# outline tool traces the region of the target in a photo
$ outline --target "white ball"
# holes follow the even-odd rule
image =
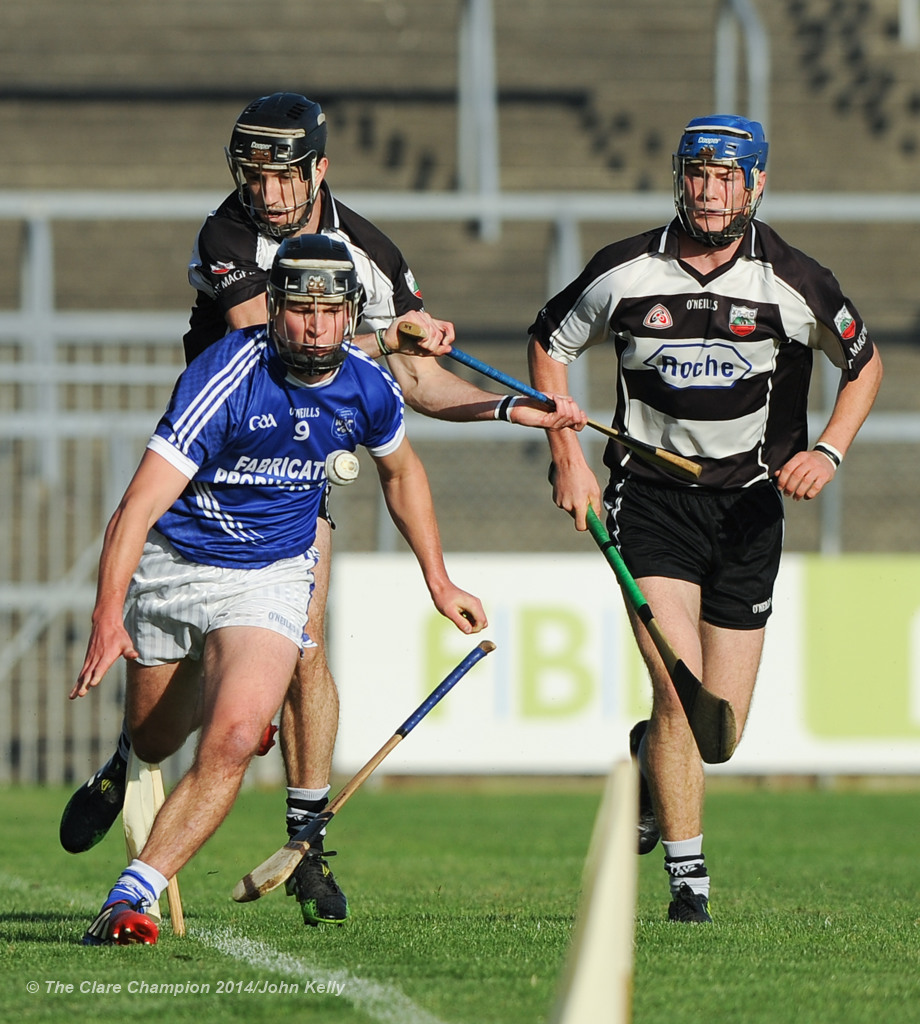
[[[328,454],[325,461],[325,471],[327,479],[332,483],[338,485],[346,485],[352,483],[357,478],[359,471],[359,461],[354,453],[344,450],[338,450]]]

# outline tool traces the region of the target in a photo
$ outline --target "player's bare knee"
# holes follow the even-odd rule
[[[243,771],[255,754],[264,732],[264,727],[255,730],[250,720],[233,720],[208,729],[202,735],[197,757],[200,761],[206,759],[212,765],[220,765],[223,771],[232,772],[236,770]]]
[[[186,737],[165,733],[161,730],[150,728],[145,729],[143,725],[131,728],[131,740],[133,749],[138,759],[151,764],[158,764],[181,749]]]

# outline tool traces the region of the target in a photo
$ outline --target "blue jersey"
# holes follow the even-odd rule
[[[398,387],[389,374],[356,348],[352,348],[336,374],[316,384],[305,384],[288,375],[269,338],[265,326],[234,331],[193,360],[177,380],[170,403],[147,447],[190,478],[185,491],[155,526],[188,561],[216,566],[256,568],[307,552],[315,539],[317,513],[327,481],[324,465],[329,452],[363,446],[373,455],[384,456],[396,450],[404,438],[404,403]]]

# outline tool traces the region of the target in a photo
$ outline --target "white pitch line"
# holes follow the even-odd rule
[[[195,927],[189,929],[189,935],[227,956],[251,966],[271,971],[301,985],[311,982],[340,988],[340,996],[380,1024],[446,1024],[438,1018],[419,1007],[397,988],[357,976],[346,970],[326,968],[281,952],[267,945],[236,934],[229,928],[217,930]]]
[[[340,996],[380,1024],[447,1024],[439,1018],[419,1007],[397,988],[366,979],[344,970],[329,969],[281,952],[265,944],[237,935],[229,928],[217,930],[195,927],[189,929],[189,936],[235,960],[285,976],[289,980],[303,985],[308,982],[341,985]],[[45,896],[52,895],[70,908],[91,903],[94,898],[90,890],[76,890],[43,882],[42,891]],[[0,872],[0,885],[4,890],[25,894],[34,894],[34,884],[20,877]]]

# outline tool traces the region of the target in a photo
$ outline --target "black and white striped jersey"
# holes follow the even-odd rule
[[[859,315],[829,270],[785,242],[766,223],[751,223],[732,262],[705,276],[678,260],[678,224],[674,223],[610,245],[597,252],[577,279],[547,303],[529,330],[555,360],[568,364],[591,346],[613,340],[617,357],[617,390],[613,426],[639,439],[676,452],[701,464],[700,486],[737,489],[767,479],[795,453],[807,448],[807,401],[814,349],[820,349],[853,380],[872,355],[873,344]],[[614,480],[628,475],[673,485],[676,479],[609,442],[604,458]]]
[[[265,292],[272,261],[281,241],[260,232],[234,192],[206,218],[197,236],[188,268],[188,281],[197,291],[197,299],[190,316],[190,327],[183,340],[187,362],[228,332],[225,315],[229,309]],[[322,201],[319,231],[342,241],[350,250],[355,260],[357,275],[366,292],[364,319],[369,331],[388,326],[397,315],[423,308],[421,292],[401,252],[389,238],[371,223],[335,199],[324,181],[320,186]]]

